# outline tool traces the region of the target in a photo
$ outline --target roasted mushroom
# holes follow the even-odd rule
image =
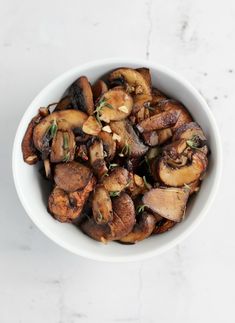
[[[117,141],[117,145],[120,150],[125,150],[124,153],[129,156],[134,157],[138,157],[143,155],[147,152],[148,148],[142,143],[137,135],[134,130],[129,121],[125,120],[120,121],[112,122],[110,124],[111,130],[112,128],[113,133],[119,136],[119,141]]]
[[[152,234],[160,234],[168,231],[172,229],[177,223],[178,222],[173,221],[163,218],[161,220],[157,222],[155,227],[152,232]]]
[[[56,164],[55,169],[54,179],[57,186],[67,192],[72,192],[84,189],[84,187],[86,187],[92,176],[92,171],[87,167],[77,162],[73,161],[72,162]]]
[[[52,140],[50,157],[50,161],[54,163],[58,163],[64,161],[69,162],[67,161],[71,161],[74,159],[75,149],[75,137],[73,131],[69,130],[67,131],[57,131]]]
[[[140,216],[140,217],[139,221],[135,224],[131,232],[127,235],[120,239],[120,242],[132,244],[143,240],[149,237],[152,233],[155,228],[156,220],[155,216],[149,213],[145,212],[143,212]]]
[[[149,118],[144,120],[137,125],[138,130],[142,133],[143,132],[148,132],[154,130],[158,130],[166,128],[168,128],[175,125],[178,119],[180,114],[179,111],[167,111],[160,113],[153,116]]]
[[[88,117],[85,113],[77,110],[61,110],[63,111],[54,112],[49,115],[43,119],[36,125],[33,131],[33,141],[36,148],[41,152],[44,150],[45,146],[47,146],[49,141],[53,138],[56,133],[56,131],[61,130],[66,131],[70,129],[81,128],[83,124]]]
[[[131,178],[129,173],[125,168],[119,167],[115,167],[109,174],[109,175],[104,177],[103,180],[103,184],[105,188],[110,194],[112,196],[116,196],[120,194],[120,192],[127,188],[130,183]]]
[[[101,79],[96,82],[95,83],[92,87],[93,97],[94,101],[95,101],[100,97],[106,92],[108,91],[108,88],[106,84],[103,80],[102,81]]]
[[[166,95],[161,92],[156,88],[152,88],[152,95],[151,106],[155,107],[156,106],[162,101],[167,99]]]
[[[37,114],[30,122],[27,128],[23,138],[21,146],[23,155],[23,158],[26,163],[30,165],[36,164],[38,160],[38,155],[33,143],[33,132],[36,125],[40,122],[41,118],[40,114]]]
[[[148,208],[153,212],[157,213],[163,217],[176,222],[180,222],[183,218],[185,213],[186,205],[189,196],[189,192],[187,189],[171,187],[169,188],[158,188],[152,189],[144,194],[143,199],[144,206]]]
[[[151,77],[150,70],[147,68],[143,67],[141,68],[137,68],[136,71],[140,73],[143,77],[147,83],[150,88],[152,87]]]
[[[87,120],[84,123],[82,127],[82,130],[85,134],[97,136],[100,132],[102,127],[101,126],[101,125],[94,116],[89,116]]]
[[[113,220],[108,224],[111,230],[111,233],[110,240],[119,240],[131,232],[135,223],[135,211],[134,204],[131,198],[128,194],[122,192],[120,196],[114,198],[112,203],[113,207]]]
[[[134,94],[134,101],[133,112],[136,113],[142,107],[147,103],[151,101],[152,98],[151,93],[151,88],[147,79],[141,73],[136,70],[129,68],[121,68],[112,72],[109,76],[109,82],[112,84],[117,84],[117,81],[119,81],[119,84],[124,84],[127,92],[132,94],[133,96]]]
[[[108,169],[106,165],[106,163],[104,159],[104,152],[103,145],[101,140],[97,138],[91,145],[89,148],[90,162],[91,165],[96,175],[100,178],[102,178],[104,175],[108,173]]]
[[[91,238],[98,241],[105,243],[107,243],[111,234],[111,232],[110,227],[106,224],[97,224],[93,218],[94,217],[85,217],[80,224],[79,227],[82,231],[84,233]]]
[[[132,97],[128,94],[122,89],[115,90],[111,89],[103,94],[100,98],[99,100],[96,104],[96,110],[95,110],[97,117],[97,119],[105,122],[108,123],[111,121],[115,121],[122,120],[128,117],[132,111],[133,101]]]
[[[48,207],[49,211],[58,221],[63,222],[71,222],[79,217],[91,191],[93,190],[96,182],[94,177],[92,177],[86,186],[83,190],[68,193],[59,187],[55,187],[49,197],[48,203]]]
[[[66,96],[62,98],[58,103],[55,108],[53,112],[63,110],[69,109],[73,109],[73,104],[72,106],[71,98],[68,96]]]
[[[154,130],[149,132],[145,132],[142,134],[143,140],[144,138],[144,143],[151,147],[156,146],[158,144],[159,140],[158,132]]]
[[[95,220],[98,224],[103,224],[108,222],[112,220],[113,219],[113,215],[112,204],[111,199],[109,193],[106,188],[102,185],[98,185],[95,189],[93,196],[92,203],[92,208],[93,216]]]
[[[71,101],[75,109],[81,110],[85,112],[89,115],[92,115],[94,111],[94,107],[93,96],[91,86],[86,76],[81,76],[71,85],[68,91],[70,98],[71,96]]]
[[[114,158],[116,151],[116,142],[117,141],[113,140],[112,134],[105,131],[101,131],[98,135],[98,137],[102,140],[103,144],[104,151],[107,153],[107,158],[110,162]]]
[[[174,168],[168,165],[167,158],[164,157],[160,159],[158,166],[158,175],[160,180],[166,185],[175,187],[179,187],[185,185],[183,184],[188,184],[199,179],[205,171],[207,166],[207,159],[206,155],[198,151],[192,153],[191,164],[183,166],[178,168]]]

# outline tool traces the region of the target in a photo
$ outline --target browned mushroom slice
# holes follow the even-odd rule
[[[119,195],[121,191],[125,189],[128,185],[129,184],[131,179],[129,173],[125,168],[119,167],[115,167],[109,174],[109,176],[104,177],[103,180],[103,184],[106,190],[111,193],[111,196]]]
[[[112,204],[111,199],[109,193],[105,188],[104,186],[100,185],[96,186],[93,197],[92,202],[92,208],[93,216],[95,220],[98,224],[103,224],[108,222],[112,220],[113,216]]]
[[[102,141],[100,139],[96,139],[89,148],[90,162],[93,169],[96,175],[100,178],[101,178],[106,174],[108,173],[108,169],[106,165],[106,163],[104,159],[104,153]]]
[[[111,121],[123,120],[129,116],[132,110],[133,102],[131,95],[127,94],[123,89],[115,90],[111,89],[105,93],[101,97],[98,102],[97,101],[96,108],[97,118],[107,123]]]
[[[84,233],[93,239],[104,243],[108,242],[111,232],[110,227],[106,224],[97,224],[93,218],[87,218],[89,217],[85,218],[84,219],[79,226],[83,233]]]
[[[129,68],[121,68],[112,72],[109,76],[109,81],[112,85],[113,83],[117,84],[118,79],[121,84],[125,84],[126,90],[130,94],[134,95],[134,102],[133,111],[134,113],[138,112],[140,108],[144,106],[146,103],[150,102],[152,98],[151,93],[151,86],[150,86],[145,73],[145,77],[139,72],[136,70]]]
[[[50,212],[58,221],[63,222],[71,222],[79,217],[86,202],[88,198],[90,193],[94,188],[96,180],[93,176],[84,189],[80,191],[72,192],[68,193],[59,187],[55,187],[49,197],[48,204],[48,208]]]
[[[143,240],[149,237],[152,233],[155,227],[156,221],[155,216],[149,213],[145,212],[143,212],[140,219],[134,226],[131,232],[127,235],[120,239],[121,242],[126,243],[134,244],[135,243]]]
[[[92,115],[94,111],[94,107],[93,96],[91,86],[86,76],[82,76],[76,80],[70,87],[68,91],[71,99],[71,101],[75,109],[80,109],[85,112],[89,115]]]
[[[206,139],[205,135],[203,132],[203,131],[199,125],[195,122],[192,122],[184,124],[176,130],[172,139],[174,141],[181,139],[191,140],[192,137],[196,136],[200,138],[201,140],[205,141]]]
[[[194,193],[198,192],[200,188],[200,185],[201,181],[199,180],[197,180],[184,186],[185,187],[189,189],[189,194],[192,195]]]
[[[57,131],[53,138],[51,146],[50,161],[54,163],[58,163],[64,161],[71,161],[74,159],[75,149],[75,138],[73,132],[70,130],[66,131]]]
[[[189,196],[189,191],[185,189],[179,188],[172,187],[168,188],[158,188],[152,189],[144,194],[143,201],[144,205],[154,212],[162,216],[163,217],[176,222],[180,222],[183,218],[185,213],[186,204]]]
[[[106,92],[108,91],[108,88],[106,84],[103,80],[99,79],[101,80],[96,81],[94,85],[92,87],[93,96],[94,100],[95,101]]]
[[[116,152],[116,141],[112,139],[112,134],[105,131],[101,131],[98,135],[98,137],[102,140],[104,149],[107,154],[107,158],[110,162],[114,157]]]
[[[167,160],[166,158],[161,158],[158,165],[158,175],[160,179],[165,185],[177,187],[183,186],[184,184],[188,184],[199,179],[204,172],[205,172],[207,165],[207,158],[204,154],[197,151],[197,152],[193,153],[192,156],[192,160],[190,165],[186,165],[182,167],[178,168],[173,168],[168,165]]]
[[[123,120],[121,121],[112,122],[111,121],[110,126],[114,134],[118,135],[118,136],[120,140],[118,141],[117,142],[118,148],[122,150],[126,148],[128,154],[132,157],[138,157],[143,155],[147,152],[148,148],[147,146],[146,146],[142,143],[128,120]]]
[[[143,133],[142,136],[144,140],[145,144],[147,144],[147,145],[152,147],[157,145],[158,143],[158,135],[157,131],[153,130],[155,131],[145,132]]]
[[[145,193],[148,189],[147,188],[145,182],[143,178],[136,174],[132,174],[132,173],[129,175],[131,179],[129,184],[127,188],[128,195],[129,193],[131,197],[134,198],[141,194]]]
[[[151,88],[152,85],[151,78],[150,70],[147,68],[143,67],[141,68],[137,68],[136,71],[140,73],[143,77],[147,83],[150,88]]]
[[[177,223],[178,222],[172,221],[164,218],[158,222],[157,223],[155,227],[152,232],[154,234],[160,234],[168,231],[172,229]]]
[[[163,148],[163,154],[168,156],[173,159],[175,159],[181,155],[187,147],[187,143],[185,139],[181,139],[173,142],[171,144],[167,145]]]
[[[92,177],[92,173],[90,169],[87,167],[77,162],[74,161],[72,162],[57,164],[55,168],[55,172],[54,179],[57,186],[67,192],[73,192],[78,190],[82,190],[88,183],[91,177]]]
[[[54,110],[54,112],[57,111],[69,109],[72,109],[73,107],[72,103],[71,102],[71,98],[68,96],[66,96],[60,100],[56,106]]]
[[[188,123],[192,121],[192,118],[189,113],[183,105],[177,101],[168,99],[170,100],[164,100],[159,103],[159,106],[162,110],[167,111],[174,111],[179,113],[179,116],[177,121],[173,127],[170,128],[174,131],[175,131],[181,126],[186,123]]]
[[[84,123],[82,129],[82,131],[86,134],[97,136],[100,132],[102,127],[101,125],[94,116],[89,116],[87,120]]]
[[[27,164],[32,165],[38,162],[38,156],[36,150],[34,146],[33,139],[33,132],[35,127],[41,119],[41,118],[40,114],[37,114],[30,122],[27,128],[23,138],[21,146],[24,160]]]
[[[152,95],[151,106],[155,106],[162,101],[167,99],[166,95],[161,92],[156,88],[152,88]]]
[[[77,110],[63,110],[61,111],[54,112],[49,115],[43,119],[42,119],[40,123],[36,125],[33,131],[33,141],[35,146],[39,151],[43,151],[45,145],[45,141],[51,140],[54,136],[57,130],[61,130],[65,131],[76,128],[81,128],[83,124],[88,117],[85,113]],[[49,134],[49,140],[47,137]]]
[[[130,233],[135,223],[135,210],[133,202],[131,198],[128,194],[124,193],[121,193],[121,195],[117,197],[114,198],[112,203],[113,209],[113,220],[110,222],[108,224],[111,230],[110,240],[119,240],[123,237]]]
[[[88,153],[87,146],[83,144],[82,144],[78,146],[76,151],[76,155],[77,157],[82,159],[84,161],[88,161],[89,157],[88,158]]]
[[[172,130],[170,128],[166,128],[166,129],[159,130],[157,131],[158,137],[158,144],[160,144],[160,145],[164,143],[172,137]]]
[[[154,130],[158,130],[171,127],[171,126],[175,125],[178,119],[180,114],[179,111],[166,111],[159,114],[157,114],[149,118],[144,120],[137,125],[138,130],[142,133],[143,132],[148,132]]]

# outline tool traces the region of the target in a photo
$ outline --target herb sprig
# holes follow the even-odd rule
[[[101,111],[103,107],[107,107],[111,109],[113,109],[113,106],[106,101],[108,100],[104,97],[102,98],[98,101],[98,102],[96,106],[96,108],[93,113],[94,114],[96,114],[96,118],[100,125],[102,124],[101,121],[100,116],[101,118]]]

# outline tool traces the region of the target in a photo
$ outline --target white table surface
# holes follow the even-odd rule
[[[1,165],[0,196],[1,202],[0,213],[0,323],[64,323],[87,322],[103,323],[122,322],[159,322],[164,323],[235,322],[234,302],[235,296],[235,210],[234,206],[235,146],[235,1],[231,0],[218,1],[198,0],[115,1],[105,0],[64,0],[42,1],[22,0],[0,0],[0,161]],[[16,195],[11,172],[11,150],[16,127],[23,113],[36,94],[51,80],[71,67],[90,60],[115,56],[124,56],[149,59],[164,64],[185,76],[205,97],[218,123],[223,142],[224,156],[224,167],[221,187],[213,206],[203,223],[187,240],[165,254],[146,261],[126,264],[97,263],[71,254],[53,243],[38,230],[25,213]]]

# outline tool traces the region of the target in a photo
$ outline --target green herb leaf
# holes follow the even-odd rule
[[[110,197],[116,197],[120,195],[120,191],[111,191],[113,192],[109,192]]]
[[[103,220],[103,216],[100,210],[98,208],[97,212],[98,210],[98,214],[97,221],[100,222]]]
[[[126,143],[119,154],[120,157],[129,156],[130,156],[131,152],[131,150],[130,146],[126,141]]]
[[[195,134],[191,139],[186,141],[187,145],[191,148],[193,149],[197,149],[199,147],[200,143],[200,140]]]
[[[111,169],[115,169],[113,168],[120,166],[118,164],[114,163],[110,163],[108,168],[111,170]]]
[[[68,152],[64,155],[63,162],[68,162],[70,158],[70,152]]]
[[[143,212],[145,209],[146,205],[138,205],[136,209],[136,211],[138,214]]]
[[[152,188],[151,184],[147,182],[146,178],[147,177],[143,176],[143,180],[146,188],[149,190]]]
[[[51,126],[49,127],[49,131],[48,129],[50,139],[54,138],[54,137],[56,134],[58,128],[57,125],[56,120],[53,120]]]

